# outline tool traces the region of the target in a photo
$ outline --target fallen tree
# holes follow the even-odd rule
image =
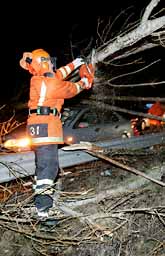
[[[18,179],[32,175],[34,175],[35,169],[34,152],[30,151],[29,152],[2,154],[0,157],[0,170],[1,174],[0,183],[2,183],[16,179]],[[100,146],[106,149],[141,149],[150,147],[154,145],[165,145],[165,131],[160,133],[142,135],[138,137],[134,137],[122,139],[116,139],[100,142],[102,141],[96,143],[97,146]],[[97,156],[92,156],[87,153],[82,151],[72,152],[65,152],[61,149],[59,149],[59,160],[60,168],[63,168],[78,165],[84,163],[90,162],[98,159]]]
[[[143,15],[140,21],[136,26],[136,27],[129,32],[128,33],[124,32],[123,32],[115,38],[110,40],[112,41],[110,42],[103,43],[105,44],[99,48],[102,48],[97,50],[92,56],[92,62],[95,64],[103,61],[108,57],[113,56],[113,54],[125,48],[129,47],[133,45],[144,38],[145,38],[150,35],[152,36],[153,33],[157,31],[157,36],[160,37],[165,34],[165,28],[164,30],[165,22],[165,16],[161,16],[163,17],[149,19],[153,10],[158,4],[161,0],[151,0],[147,7],[146,7]],[[121,55],[120,54],[120,58],[128,56],[129,52],[128,50],[127,54]],[[139,49],[144,50],[142,47]],[[132,51],[131,54],[133,53]]]
[[[148,176],[140,171],[135,169],[136,168],[130,167],[119,162],[115,160],[110,157],[109,157],[104,153],[104,149],[101,147],[97,146],[94,144],[87,142],[83,142],[79,144],[75,144],[61,148],[64,150],[72,151],[73,150],[84,150],[88,153],[94,156],[102,159],[109,162],[114,165],[119,167],[125,170],[135,174],[143,177],[159,185],[164,187],[165,185],[165,183]]]

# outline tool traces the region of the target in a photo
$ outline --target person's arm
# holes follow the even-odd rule
[[[89,85],[88,81],[87,81],[82,79],[75,83],[68,81],[60,81],[57,86],[57,83],[54,87],[54,93],[53,91],[54,97],[53,95],[51,96],[57,99],[67,99],[71,98],[75,96],[85,89],[89,89]],[[91,87],[93,85],[90,85],[90,89]]]
[[[79,71],[79,74],[81,78],[78,82],[74,83],[69,81],[61,81],[61,82],[57,84],[60,85],[60,86],[58,93],[60,91],[59,97],[61,94],[64,99],[73,97],[82,91],[82,90],[87,89],[87,90],[91,88],[93,84],[94,78],[94,69],[92,65],[92,64],[87,65],[89,66],[85,65],[81,65],[81,67]]]
[[[56,77],[61,80],[63,80],[73,71],[83,64],[84,64],[84,62],[82,58],[77,58],[70,63],[65,66],[61,67],[60,68],[56,70]]]

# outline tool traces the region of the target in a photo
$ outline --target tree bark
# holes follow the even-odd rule
[[[96,64],[96,63],[104,61],[106,58],[123,49],[127,47],[129,47],[136,43],[142,39],[145,38],[150,35],[154,32],[160,29],[164,26],[165,26],[165,16],[160,17],[150,20],[149,21],[149,17],[152,11],[157,5],[160,0],[152,0],[146,8],[140,23],[135,29],[128,33],[123,36],[118,36],[113,42],[106,45],[102,50],[98,51],[95,52],[92,59],[92,63]]]

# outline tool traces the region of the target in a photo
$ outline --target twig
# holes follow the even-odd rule
[[[149,256],[154,255],[152,254],[156,255],[158,255],[157,252],[158,254],[158,251],[162,248],[160,247],[164,248],[165,245],[164,242],[160,242],[159,245],[154,248],[148,255]],[[155,254],[155,253],[156,253],[156,254]]]
[[[133,71],[129,73],[119,75],[110,79],[109,81],[108,79],[108,83],[112,86],[112,81],[116,80],[116,79],[130,75],[132,75],[142,71],[159,62],[160,62],[160,59],[154,61],[148,65],[143,67],[138,70]],[[116,85],[114,86],[120,87],[120,85]],[[125,86],[123,85],[122,85],[123,87]]]
[[[19,218],[15,217],[5,216],[1,215],[3,216],[0,216],[0,220],[11,222],[22,223],[26,224],[25,223],[29,224],[30,223],[31,224],[33,222],[38,222],[36,220],[32,219]]]
[[[100,213],[98,217],[98,213],[95,217],[95,215],[86,216],[88,215],[85,216],[84,214],[80,213],[79,213],[76,211],[75,211],[63,204],[62,205],[58,205],[58,206],[60,209],[61,210],[66,214],[73,217],[77,217],[80,221],[81,222],[87,224],[92,227],[97,228],[95,229],[100,230],[107,235],[113,232],[107,231],[107,228],[94,222],[93,219],[95,219],[99,217],[100,219]],[[104,219],[106,217],[111,217],[104,214],[103,215]]]
[[[108,57],[113,55],[113,54],[118,52],[118,51],[131,46],[144,38],[145,38],[160,29],[165,25],[165,16],[160,17],[153,19],[148,19],[150,12],[156,6],[160,0],[152,0],[150,4],[147,7],[142,18],[142,20],[140,24],[133,30],[129,32],[123,36],[118,36],[117,39],[110,43],[100,51],[97,51],[94,57],[94,62],[96,63],[101,62]],[[152,8],[149,7],[152,5]]]
[[[158,207],[143,208],[134,208],[128,209],[118,210],[114,212],[120,212],[118,213],[123,212],[146,212],[152,214],[156,214],[154,215],[158,214],[154,211],[156,210],[157,212],[157,209],[165,209],[165,206],[156,206]],[[163,216],[165,216],[165,214],[160,214]]]
[[[164,226],[165,226],[165,222],[162,217],[162,214],[160,213],[156,210],[155,211],[159,219]],[[163,216],[165,217],[165,213]]]
[[[112,111],[112,110],[114,111],[126,113],[137,116],[140,116],[152,119],[158,120],[165,121],[165,118],[160,117],[160,116],[148,114],[147,113],[139,112],[123,108],[106,104],[101,101],[96,101],[98,102],[93,101],[92,103],[92,107],[94,107],[94,106],[98,109],[104,110],[102,109],[104,109]],[[90,101],[86,100],[81,101],[84,103],[88,103]]]
[[[101,147],[97,146],[94,144],[87,142],[82,142],[84,143],[70,145],[70,146],[63,147],[62,149],[65,150],[83,149],[83,145],[85,150],[85,151],[90,154],[97,157],[107,161],[113,164],[114,165],[119,167],[125,170],[140,176],[144,177],[144,178],[149,180],[161,186],[165,187],[165,183],[161,181],[159,181],[151,177],[150,177],[142,172],[132,167],[130,167],[119,162],[109,157],[102,153],[99,153],[99,151],[102,152],[104,152],[104,149]]]
[[[157,180],[143,173],[132,167],[126,166],[128,165],[123,165],[123,164],[118,162],[118,161],[111,159],[111,158],[104,155],[103,154],[89,151],[87,151],[88,153],[98,157],[107,161],[115,165],[120,167],[121,168],[125,170],[133,173],[140,176],[144,177],[144,178],[149,180],[161,186],[165,187],[165,183]]]
[[[5,104],[1,106],[0,109],[1,110],[7,105]]]
[[[56,237],[48,235],[44,235],[40,233],[32,233],[31,230],[29,232],[24,229],[24,230],[16,228],[12,226],[8,225],[5,223],[1,221],[0,223],[0,227],[1,226],[3,227],[19,233],[24,235],[30,238],[31,239],[37,238],[40,239],[55,241],[58,243],[62,244],[66,244],[71,245],[69,244],[76,245],[79,240],[75,238],[69,237],[64,237],[63,235],[63,238]]]
[[[161,102],[165,102],[165,98],[163,97],[142,97],[126,96],[115,96],[111,95],[107,96],[93,95],[89,98],[92,99],[102,101],[108,100],[111,101],[109,100],[122,101],[135,101],[139,102],[137,101],[143,102],[141,101],[148,102],[157,102],[157,101]]]

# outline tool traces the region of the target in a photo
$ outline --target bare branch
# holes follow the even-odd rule
[[[118,101],[136,101],[143,102],[141,101],[148,102],[165,102],[165,98],[157,97],[142,97],[126,96],[115,96],[111,95],[107,96],[97,95],[98,96],[93,95],[89,98],[94,99],[96,99],[100,101],[110,100],[115,101],[113,100]]]
[[[118,51],[131,46],[142,39],[150,35],[164,26],[165,26],[165,16],[160,17],[150,20],[148,20],[149,16],[151,13],[153,9],[158,3],[161,0],[152,0],[146,9],[139,25],[133,30],[126,34],[122,36],[118,36],[112,43],[110,43],[101,50],[96,52],[96,53],[94,57],[94,63],[102,62],[105,59]]]
[[[150,177],[142,172],[136,169],[125,164],[123,164],[109,157],[103,153],[100,153],[100,151],[104,151],[104,149],[103,148],[89,142],[82,142],[78,144],[74,144],[61,148],[64,150],[72,150],[85,149],[86,152],[92,155],[109,162],[116,166],[120,167],[122,169],[143,177],[155,183],[160,185],[161,186],[165,187],[165,183],[155,179],[151,177]]]
[[[146,43],[148,44],[143,44],[143,45],[137,48],[132,49],[129,51],[125,53],[115,57],[113,57],[113,61],[116,60],[122,59],[130,56],[131,55],[136,54],[143,51],[148,50],[152,48],[156,47],[160,44],[152,43]]]
[[[4,122],[0,123],[0,137],[1,137],[9,133],[15,129],[19,126],[25,123],[26,122],[20,122],[16,120],[15,119],[15,113],[13,113],[13,116],[11,118]]]
[[[108,82],[109,85],[116,88],[124,88],[133,87],[131,88],[136,87],[138,87],[151,86],[163,84],[165,84],[165,81],[161,81],[159,82],[155,82],[147,83],[133,84],[126,84],[122,85],[114,84]]]
[[[114,42],[110,44],[101,51],[95,54],[95,63],[103,61],[106,58],[116,52],[126,47],[128,47],[132,45],[151,34],[155,31],[159,29],[164,25],[165,25],[165,16],[163,17],[161,17],[154,20],[149,21],[145,24],[141,25],[133,31],[129,33],[122,37],[118,37]]]
[[[145,23],[146,21],[147,23],[147,19],[148,20],[150,15],[152,11],[157,5],[160,1],[161,0],[152,0],[148,6],[147,7],[145,11],[141,21],[141,25]]]
[[[5,106],[6,108],[6,105],[2,105],[0,108],[1,111]]]
[[[155,61],[146,66],[141,68],[141,69],[128,73],[119,75],[119,76],[114,77],[108,81],[110,83],[116,79],[126,76],[135,74],[136,73],[140,72],[144,70],[157,63],[161,60],[159,59]]]
[[[165,119],[159,116],[155,115],[147,114],[148,113],[139,112],[123,108],[106,104],[100,101],[92,101],[92,103],[90,102],[93,107],[95,106],[98,109],[102,109],[102,110],[104,109],[112,111],[112,110],[115,111],[119,112],[126,113],[133,115],[144,117],[157,120],[164,121],[165,123]],[[88,100],[84,100],[81,102],[88,104],[89,104],[89,101]]]

